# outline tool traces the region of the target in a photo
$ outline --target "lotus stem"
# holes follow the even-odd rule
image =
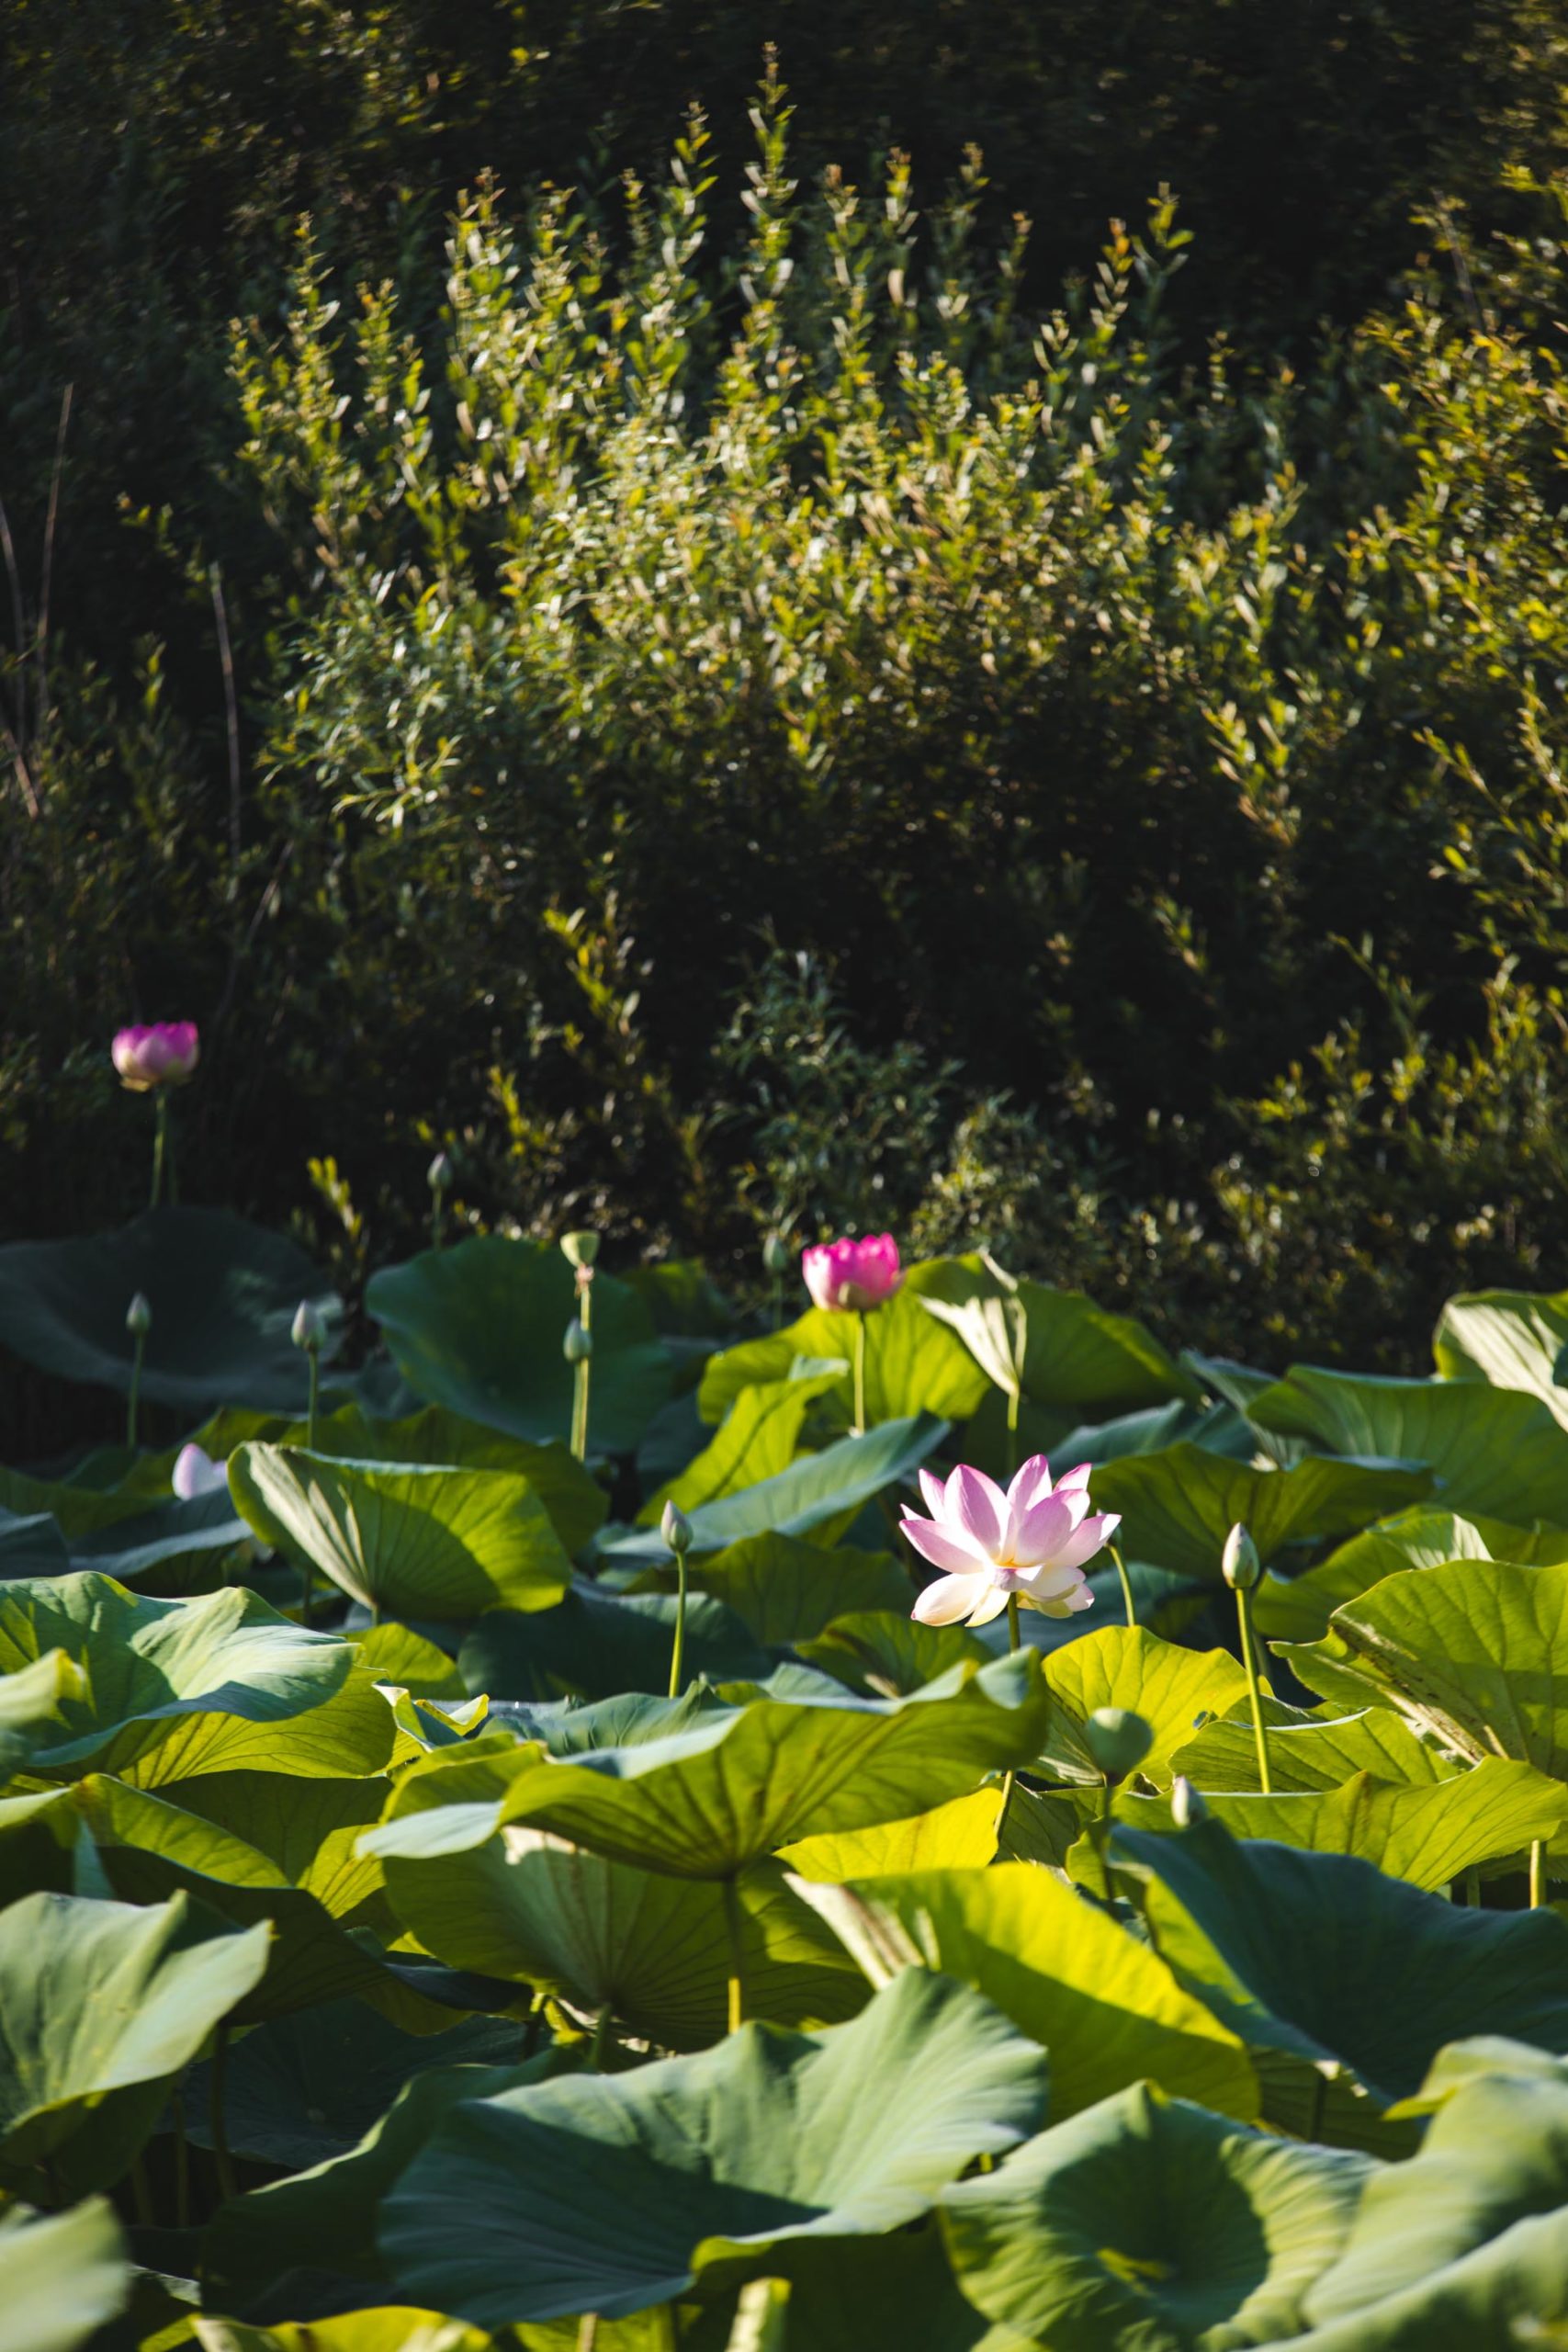
[[[1529,1908],[1541,1908],[1546,1901],[1545,1840],[1540,1838],[1531,1842],[1529,1860]]]
[[[588,2072],[601,2071],[604,2052],[607,2041],[613,2005],[607,2000],[601,2007],[597,2016],[587,2062]]]
[[[148,1333],[143,1329],[135,1334],[133,1359],[128,1398],[127,1423],[127,1446],[134,1453],[138,1447],[139,1392]]]
[[[864,1434],[866,1427],[866,1385],[865,1380],[866,1317],[863,1311],[856,1309],[854,1313],[852,1353],[854,1434]]]
[[[1470,1865],[1463,1871],[1463,1903],[1468,1907],[1480,1907],[1482,1900],[1479,1865]]]
[[[1108,1846],[1112,1819],[1114,1784],[1110,1775],[1106,1774],[1102,1781],[1100,1820],[1100,1835],[1099,1848],[1104,1901],[1109,1905],[1114,1902],[1109,1859]]]
[[[1108,1544],[1106,1547],[1116,1568],[1122,1588],[1126,1622],[1129,1629],[1135,1629],[1137,1621],[1135,1602],[1125,1561],[1119,1548],[1113,1544]]]
[[[546,1992],[541,1986],[536,1993],[530,2007],[521,2053],[522,2058],[525,2062],[533,2057],[537,2048],[545,2019]]]
[[[672,1700],[680,1697],[682,1684],[684,1635],[688,1587],[688,1576],[686,1555],[683,1550],[675,1554],[678,1582],[676,1618],[668,1696]]]
[[[217,2030],[209,2072],[209,2125],[220,2195],[223,2201],[230,2201],[238,2195],[237,2181],[226,2135],[224,2103],[224,2086],[230,2030],[226,2020]]]
[[[1252,1622],[1252,1597],[1250,1588],[1239,1585],[1235,1588],[1242,1662],[1247,1678],[1257,1753],[1260,1792],[1266,1794],[1272,1794],[1262,1701]]]
[[[169,1114],[167,1091],[160,1086],[154,1096],[154,1135],[152,1185],[149,1204],[152,1209],[159,1206],[164,1190],[166,1164],[168,1168],[171,1205],[174,1198],[172,1159],[169,1150]]]
[[[592,1328],[592,1308],[593,1269],[591,1263],[578,1266],[576,1275],[578,1307],[577,1318],[587,1344],[575,1366],[571,1450],[580,1462],[587,1462],[589,1437]]]
[[[1010,1481],[1018,1469],[1020,1409],[1021,1400],[1020,1391],[1015,1388],[1008,1391],[1006,1415],[1007,1436],[1006,1457],[1006,1473]]]
[[[1010,1768],[1004,1778],[995,1832],[998,1851],[1001,1846],[1015,1781],[1015,1771]],[[1009,1593],[1007,1613],[1010,1654],[1016,1654],[1021,1645],[1019,1606],[1016,1594]]]
[[[577,2339],[577,2352],[595,2352],[597,2342],[600,2314],[595,2312],[581,2314]]]
[[[728,2031],[734,2034],[744,2021],[744,1997],[742,1922],[738,1877],[732,1873],[721,1882],[728,1946],[729,1966],[728,1983]]]

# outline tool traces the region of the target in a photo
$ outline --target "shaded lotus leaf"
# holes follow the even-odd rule
[[[1568,1825],[1568,1788],[1525,1765],[1493,1757],[1454,1777],[1413,1786],[1389,1785],[1360,1770],[1335,1789],[1256,1793],[1256,1755],[1253,1783],[1251,1791],[1203,1791],[1208,1810],[1236,1838],[1267,1839],[1308,1850],[1359,1856],[1385,1873],[1433,1892],[1446,1888],[1470,1868],[1518,1857],[1536,1839],[1551,1840]],[[1114,1814],[1133,1828],[1160,1831],[1170,1824],[1170,1808],[1164,1797],[1144,1797],[1119,1791]],[[1099,1865],[1087,1838],[1067,1863],[1072,1875],[1099,1891]]]
[[[1247,2120],[1258,2115],[1258,2083],[1242,2044],[1195,1996],[1184,1990],[1163,1960],[1100,1909],[1085,1903],[1051,1872],[1027,1862],[1007,1862],[986,1869],[928,1870],[805,1890],[875,1984],[886,1984],[908,1966],[923,1966],[972,1986],[1051,2052],[1051,2111],[1061,2119],[1145,2077]]]
[[[1109,1843],[1112,1862],[1136,1885],[1156,1947],[1179,1975],[1250,2046],[1350,2068],[1384,2105],[1416,2092],[1442,2044],[1475,2034],[1504,2034],[1550,2051],[1568,2051],[1568,1923],[1547,1910],[1511,1914],[1457,1907],[1350,1856],[1300,1851],[1266,1840],[1236,1841],[1213,1817],[1164,1836],[1115,1826]]]
[[[1397,1713],[1387,1707],[1370,1708],[1351,1715],[1324,1720],[1270,1701],[1265,1702],[1271,1781],[1276,1793],[1334,1790],[1359,1772],[1381,1781],[1413,1785],[1431,1784],[1451,1774],[1451,1760],[1416,1737]],[[1257,1751],[1250,1711],[1236,1710],[1224,1719],[1211,1721],[1171,1758],[1171,1766],[1202,1792],[1255,1790],[1258,1784]]]
[[[1061,1703],[1053,1715],[1042,1756],[1053,1772],[1077,1781],[1100,1782],[1101,1776],[1083,1743],[1082,1725],[1091,1713],[1105,1706],[1130,1710],[1141,1715],[1153,1734],[1150,1749],[1139,1769],[1153,1782],[1169,1781],[1172,1753],[1190,1740],[1207,1717],[1223,1715],[1247,1696],[1247,1679],[1240,1664],[1227,1652],[1184,1650],[1143,1628],[1110,1624],[1049,1656],[1043,1668],[1048,1688]]]
[[[899,1610],[854,1611],[834,1619],[824,1634],[798,1645],[801,1657],[852,1690],[874,1697],[909,1696],[961,1663],[984,1664],[990,1654],[984,1642],[962,1626],[929,1626],[912,1618],[907,1605]],[[906,1603],[911,1589],[906,1584]]]
[[[1428,1465],[1441,1505],[1470,1517],[1483,1514],[1513,1522],[1542,1520],[1568,1527],[1568,1434],[1547,1405],[1533,1397],[1472,1381],[1415,1380],[1334,1372],[1310,1366],[1295,1366],[1254,1401],[1253,1417],[1266,1427],[1354,1455],[1382,1454]]]
[[[1304,2297],[1341,2246],[1371,2166],[1358,2154],[1289,2144],[1145,2086],[1134,2086],[1040,2134],[994,2172],[947,2189],[941,2208],[951,2256],[964,2292],[987,2314],[1054,2348],[1136,2346],[1139,2352],[1235,2352],[1295,2335]]]
[[[14,1242],[0,1248],[0,1328],[6,1346],[30,1363],[70,1379],[129,1391],[136,1343],[125,1328],[126,1310],[135,1294],[144,1294],[153,1311],[139,1385],[142,1399],[196,1412],[242,1396],[252,1407],[303,1411],[309,1385],[305,1359],[290,1340],[292,1321],[302,1300],[313,1304],[333,1329],[340,1304],[310,1261],[290,1241],[223,1211],[205,1208],[165,1208],[145,1212],[118,1232],[55,1241]]]
[[[1281,1645],[1280,1653],[1307,1685],[1336,1705],[1364,1706],[1370,1702],[1395,1708],[1416,1729],[1476,1761],[1488,1755],[1514,1757],[1561,1781],[1568,1779],[1568,1566],[1523,1566],[1458,1560],[1446,1566],[1400,1572],[1335,1611],[1326,1638],[1315,1645]]]
[[[1568,1291],[1551,1295],[1503,1289],[1450,1297],[1444,1307],[1432,1342],[1438,1373],[1447,1380],[1481,1380],[1502,1389],[1529,1393],[1544,1402],[1559,1421],[1568,1422],[1568,1390],[1556,1382],[1556,1367],[1568,1343]]]
[[[78,2194],[118,2180],[156,2121],[169,2083],[194,2055],[212,2029],[254,1987],[268,1963],[268,1931],[264,1926],[239,1932],[180,1895],[151,1909],[42,1893],[26,1896],[0,1914],[0,2177],[12,2191],[26,2191],[42,2165]]]
[[[788,1377],[744,1386],[735,1397],[714,1438],[673,1478],[655,1490],[638,1515],[638,1524],[658,1527],[667,1501],[688,1512],[780,1473],[795,1459],[805,1422],[812,1406],[840,1384],[839,1366],[807,1373],[798,1363]]]
[[[556,1606],[530,1614],[494,1609],[479,1617],[462,1642],[459,1667],[468,1690],[510,1700],[545,1701],[573,1691],[595,1700],[627,1691],[661,1695],[668,1690],[678,1608],[677,1597],[661,1593],[617,1595],[580,1577]],[[736,1613],[706,1593],[691,1595],[686,1614],[682,1671],[688,1678],[705,1674],[713,1681],[766,1675],[772,1662]]]
[[[15,2205],[0,2218],[0,2352],[76,2352],[130,2301],[131,2276],[115,2211],[106,2199],[95,2198],[59,2213],[37,2213]]]
[[[1133,1558],[1213,1584],[1221,1582],[1220,1558],[1231,1525],[1245,1521],[1266,1564],[1292,1541],[1345,1533],[1418,1499],[1431,1486],[1430,1472],[1409,1462],[1337,1459],[1313,1454],[1287,1469],[1260,1468],[1185,1441],[1155,1453],[1122,1455],[1095,1469],[1090,1483],[1095,1508],[1122,1514],[1124,1524],[1118,1541]]]
[[[721,1601],[745,1623],[758,1642],[772,1646],[795,1645],[820,1634],[838,1620],[859,1611],[893,1611],[907,1614],[913,1599],[913,1585],[902,1566],[889,1555],[839,1546],[830,1549],[779,1532],[766,1532],[741,1541],[694,1566],[689,1573],[692,1588]],[[673,1570],[657,1570],[662,1589],[671,1589]]]
[[[867,1426],[926,1415],[963,1420],[975,1411],[987,1389],[987,1377],[960,1340],[928,1315],[908,1286],[864,1317]],[[800,1364],[818,1394],[831,1397],[842,1423],[850,1422],[853,1405],[852,1367],[856,1339],[854,1312],[811,1307],[784,1330],[724,1350],[705,1365],[698,1392],[699,1410],[708,1423],[721,1423],[749,1388],[789,1383]],[[824,1385],[816,1378],[819,1370],[831,1370],[832,1379]]]
[[[947,1434],[948,1422],[923,1413],[912,1419],[885,1421],[860,1436],[846,1436],[815,1453],[801,1454],[787,1469],[750,1487],[698,1508],[688,1515],[695,1555],[724,1551],[748,1538],[772,1532],[831,1543],[844,1532],[865,1502],[908,1477]],[[647,1561],[663,1565],[670,1555],[658,1529],[607,1533],[599,1543],[599,1555],[615,1565]]]
[[[574,1374],[562,1355],[562,1337],[578,1310],[574,1274],[558,1248],[491,1235],[418,1256],[403,1265],[377,1272],[367,1287],[366,1300],[404,1378],[418,1394],[462,1417],[538,1444],[570,1437]],[[670,1361],[643,1299],[627,1284],[600,1272],[593,1282],[591,1439],[595,1453],[630,1453],[671,1391]]]
[[[52,1648],[65,1652],[85,1673],[88,1695],[62,1697],[60,1735],[34,1752],[28,1767],[32,1775],[59,1780],[96,1769],[146,1784],[245,1766],[298,1776],[378,1771],[391,1753],[391,1712],[358,1667],[350,1644],[293,1625],[252,1594],[231,1589],[183,1601],[137,1597],[105,1576],[79,1574],[0,1587],[0,1673],[13,1674]]]
[[[1030,1281],[1003,1278],[980,1254],[927,1263],[910,1270],[906,1286],[933,1313],[976,1299],[1009,1296],[1022,1308],[1026,1321],[1023,1397],[1037,1406],[1077,1410],[1080,1417],[1119,1415],[1176,1398],[1198,1402],[1199,1385],[1141,1323],[1099,1307],[1083,1294]]]
[[[567,1551],[574,1555],[587,1546],[607,1516],[608,1500],[604,1489],[560,1440],[538,1444],[469,1419],[435,1404],[398,1419],[386,1419],[350,1404],[320,1419],[317,1452],[355,1461],[508,1473],[525,1478],[545,1508]],[[296,1423],[272,1433],[273,1442],[301,1446],[308,1441],[308,1424]]]
[[[221,1582],[236,1545],[250,1541],[252,1532],[223,1488],[186,1500],[172,1498],[70,1541],[70,1568],[108,1575],[119,1582],[171,1598],[214,1589]]]
[[[1537,1565],[1568,1561],[1568,1531],[1554,1529],[1526,1530],[1487,1518],[1467,1519],[1455,1512],[1424,1508],[1403,1513],[1352,1537],[1325,1562],[1292,1579],[1266,1573],[1255,1594],[1254,1611],[1257,1629],[1268,1638],[1309,1641],[1325,1633],[1334,1610],[1393,1574],[1467,1557]]]
[[[245,1518],[268,1545],[301,1558],[370,1611],[436,1621],[470,1619],[487,1608],[543,1609],[559,1600],[570,1584],[570,1561],[542,1502],[526,1479],[508,1472],[354,1464],[301,1450],[249,1443],[239,1448],[229,1463],[230,1487]]]
[[[47,1512],[20,1513],[0,1507],[0,1579],[28,1578],[67,1574],[71,1564],[63,1536],[57,1521]]]
[[[1049,1705],[1035,1660],[1022,1652],[977,1669],[961,1668],[907,1701],[809,1702],[764,1700],[700,1719],[688,1730],[633,1747],[597,1750],[570,1760],[547,1759],[537,1747],[410,1773],[396,1792],[389,1819],[365,1842],[384,1858],[457,1851],[482,1842],[509,1822],[529,1823],[632,1865],[697,1878],[726,1878],[795,1838],[899,1818],[970,1792],[987,1773],[1025,1763],[1042,1737]]]
[[[942,1869],[977,1869],[990,1863],[996,1857],[999,1792],[987,1788],[907,1819],[881,1823],[856,1830],[806,1838],[784,1849],[780,1858],[795,1874],[807,1881],[832,1883],[897,1872]]]
[[[721,2293],[750,2275],[787,2275],[798,2241],[881,2236],[916,2220],[967,2163],[1013,2147],[1037,2125],[1045,2103],[1045,2056],[976,1994],[921,1970],[909,1970],[848,2023],[808,2035],[750,2023],[710,2051],[611,2077],[579,2075],[454,2107],[382,2203],[378,2238],[395,2280],[423,2299],[487,2324],[592,2310],[616,2317],[689,2292]]]
[[[626,2030],[673,2049],[700,2048],[720,2038],[726,2030],[729,1953],[723,1891],[711,1882],[651,1873],[576,1849],[526,1828],[510,1828],[480,1848],[442,1858],[387,1862],[389,1895],[401,1920],[423,1947],[455,1967],[547,1989],[590,2019],[605,2005]],[[851,2016],[864,2001],[864,1984],[835,1939],[785,1886],[777,1868],[761,1864],[748,1872],[739,1888],[742,1969],[748,2014],[791,2025],[817,2025]]]
[[[89,1684],[81,1666],[62,1648],[51,1649],[0,1676],[0,1785],[20,1770],[36,1752],[60,1740],[64,1727],[62,1710],[67,1702],[81,1705],[90,1703]]]

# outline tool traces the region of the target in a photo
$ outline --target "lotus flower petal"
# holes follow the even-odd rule
[[[990,1564],[985,1553],[960,1532],[922,1519],[911,1513],[903,1518],[900,1529],[917,1551],[932,1565],[949,1574],[965,1576],[989,1573]]]
[[[974,1606],[985,1597],[987,1588],[984,1570],[966,1576],[946,1575],[923,1589],[917,1597],[911,1613],[919,1622],[934,1626],[953,1623],[968,1616]]]

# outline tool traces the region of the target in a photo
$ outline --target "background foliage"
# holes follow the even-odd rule
[[[0,481],[9,538],[0,852],[0,1227],[17,1234],[115,1220],[137,1205],[145,1135],[104,1052],[121,1018],[197,1017],[208,1066],[179,1108],[187,1192],[315,1223],[352,1277],[408,1244],[435,1139],[454,1148],[468,1220],[530,1229],[601,1219],[622,1242],[744,1255],[774,1221],[807,1238],[878,1204],[928,1250],[976,1242],[1241,1352],[1308,1324],[1332,1351],[1387,1363],[1407,1354],[1444,1287],[1555,1276],[1562,1251],[1564,559],[1561,293],[1568,163],[1568,39],[1540,0],[1338,9],[863,5],[473,6],[21,0],[0,30]],[[758,92],[765,32],[791,85]]]

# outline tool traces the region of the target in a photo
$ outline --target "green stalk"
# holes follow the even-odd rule
[[[674,1553],[678,1580],[677,1612],[668,1695],[672,1701],[681,1695],[682,1677],[684,1632],[687,1601],[688,1579],[686,1553],[683,1549]]]
[[[854,1330],[852,1347],[853,1371],[854,1433],[864,1434],[866,1427],[865,1380],[866,1319],[863,1310],[856,1309],[854,1313]]]
[[[160,1088],[154,1097],[155,1124],[152,1185],[149,1206],[155,1209],[159,1204],[163,1194],[166,1159],[168,1156],[168,1098],[165,1091]],[[172,1174],[171,1170],[171,1200],[172,1196]]]
[[[139,1391],[148,1333],[143,1331],[135,1335],[132,1370],[128,1399],[127,1431],[127,1446],[134,1453],[138,1444]]]
[[[308,1371],[307,1447],[313,1452],[317,1449],[319,1434],[319,1388],[320,1383],[319,1349],[312,1347],[307,1351]],[[308,1560],[301,1563],[302,1590],[300,1623],[303,1628],[311,1629],[313,1618],[313,1571]]]
[[[230,2029],[226,2021],[218,2026],[209,2073],[209,2124],[219,2189],[221,2199],[226,2202],[238,2195],[237,2181],[227,2141],[224,2108],[224,2082]]]
[[[610,2023],[612,2005],[606,2001],[598,2013],[587,2062],[588,2072],[600,2071]]]
[[[1107,1543],[1106,1547],[1117,1570],[1122,1588],[1126,1621],[1128,1628],[1135,1628],[1137,1623],[1135,1604],[1127,1567],[1119,1548],[1113,1544]]]
[[[578,1382],[575,1402],[581,1444],[580,1460],[586,1462],[589,1447],[591,1354],[577,1367]],[[590,1264],[578,1269],[577,1284],[581,1303],[579,1318],[584,1333],[591,1339],[592,1328],[592,1310],[593,1269]]]
[[[729,1964],[728,1981],[728,2031],[733,2034],[744,2021],[744,1987],[741,1908],[737,1876],[732,1874],[721,1880],[728,1947]]]
[[[1006,1476],[1010,1481],[1018,1469],[1021,1394],[1016,1388],[1007,1393],[1007,1419]]]
[[[577,2352],[595,2352],[597,2342],[600,2314],[594,2311],[581,2315],[577,2338]]]
[[[1272,1793],[1261,1694],[1253,1634],[1250,1588],[1239,1585],[1235,1588],[1242,1661],[1247,1678],[1255,1737],[1261,1793]]]
[[[1545,1845],[1543,1840],[1538,1839],[1531,1842],[1529,1860],[1529,1908],[1542,1907],[1546,1901]]]
[[[996,1826],[995,1835],[999,1853],[1014,1786],[1015,1773],[1010,1768],[1005,1775]],[[1016,1594],[1010,1592],[1008,1597],[1008,1621],[1010,1654],[1017,1654],[1021,1643],[1019,1606]]]
[[[1108,1854],[1108,1842],[1112,1818],[1113,1787],[1110,1776],[1105,1776],[1102,1782],[1100,1811],[1100,1854],[1104,1898],[1108,1905],[1114,1902]]]
[[[1463,1903],[1468,1907],[1480,1907],[1482,1900],[1479,1867],[1472,1864],[1463,1871]]]

